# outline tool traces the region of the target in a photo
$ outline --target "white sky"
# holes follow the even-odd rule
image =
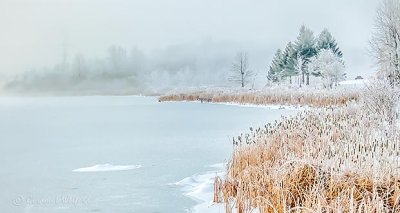
[[[147,51],[156,48],[161,48],[169,45],[183,43],[198,43],[205,39],[211,39],[215,41],[230,41],[244,44],[249,43],[269,48],[267,52],[273,53],[275,48],[282,47],[288,42],[296,38],[300,25],[305,24],[318,34],[325,26],[332,32],[344,53],[349,75],[354,76],[358,74],[371,74],[373,69],[371,59],[367,54],[368,40],[371,35],[375,13],[379,0],[224,0],[65,0],[0,0],[0,74],[10,74],[28,70],[35,67],[49,66],[61,61],[64,41],[68,42],[68,51],[71,55],[78,52],[90,57],[102,56],[109,45],[116,44],[127,47],[135,46]],[[266,59],[273,57],[269,54]]]

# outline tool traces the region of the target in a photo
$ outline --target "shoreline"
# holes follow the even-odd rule
[[[281,109],[298,110],[302,110],[309,109],[312,107],[310,106],[304,105],[306,106],[300,105],[294,105],[274,104],[269,104],[265,105],[261,104],[242,103],[230,102],[210,102],[192,101],[188,101],[185,100],[181,101],[162,101],[162,103],[173,103],[177,102],[188,103],[202,104],[219,105],[229,106],[242,107],[256,108],[275,109]]]
[[[251,212],[256,209],[260,209],[266,212],[283,212],[298,208],[315,210],[320,209],[350,209],[369,208],[368,212],[373,211],[375,205],[380,205],[378,212],[387,212],[391,209],[400,210],[400,203],[398,203],[400,185],[396,184],[400,174],[395,163],[398,158],[399,148],[396,144],[400,138],[397,123],[392,124],[372,111],[368,111],[364,103],[359,102],[350,105],[339,107],[332,106],[303,111],[292,117],[276,123],[267,125],[265,129],[259,128],[244,136],[236,138],[236,143],[229,166],[226,172],[226,179],[214,182],[216,189],[214,196],[218,196],[218,203],[222,203],[229,207],[235,204],[235,208],[225,210],[229,212],[235,210],[242,212]],[[352,203],[349,208],[347,200]]]
[[[331,100],[324,102],[323,97],[311,99],[311,104],[305,107],[301,106],[286,105],[287,101],[280,102],[280,104],[255,104],[253,99],[247,99],[242,97],[255,93],[230,94],[226,100],[237,100],[235,101],[221,101],[221,97],[227,97],[219,92],[212,92],[174,93],[160,98],[159,102],[183,102],[202,103],[246,107],[257,107],[275,109],[286,107],[293,109],[301,109],[299,113],[293,117],[284,119],[257,129],[250,128],[251,132],[240,136],[234,140],[234,147],[229,165],[222,175],[217,175],[214,184],[214,200],[217,196],[217,202],[213,204],[222,208],[227,212],[237,211],[242,212],[262,211],[267,212],[283,212],[298,208],[317,209],[358,209],[362,206],[371,210],[379,205],[379,212],[386,212],[390,209],[400,210],[400,205],[397,201],[400,197],[400,185],[392,184],[400,179],[400,173],[389,165],[394,165],[392,161],[398,157],[399,150],[395,143],[400,139],[398,120],[393,123],[370,108],[372,103],[365,102],[366,95],[374,96],[378,94],[370,90],[358,90],[357,98],[353,99],[354,91],[339,94],[339,100],[348,100],[336,102],[340,104],[312,104],[313,99],[324,103],[333,103]],[[225,209],[229,206],[236,206],[233,208]],[[374,151],[378,146],[380,151]],[[363,93],[362,100],[359,93]],[[346,201],[351,202],[351,207]]]

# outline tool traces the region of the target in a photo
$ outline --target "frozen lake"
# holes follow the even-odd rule
[[[215,104],[185,103],[159,103],[156,98],[132,96],[111,97],[101,96],[83,97],[0,98],[0,160],[1,164],[0,177],[0,212],[35,212],[39,213],[54,212],[146,212],[152,213],[161,212],[190,212],[197,202],[183,195],[181,186],[173,184],[194,174],[213,170],[211,165],[226,162],[232,151],[232,137],[248,130],[249,126],[258,127],[295,111],[255,107],[244,107]]]

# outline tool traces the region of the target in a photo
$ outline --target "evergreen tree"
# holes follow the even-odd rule
[[[297,61],[297,53],[293,44],[291,43],[293,42],[289,42],[287,45],[283,54],[283,76],[284,78],[289,77],[290,81],[291,84],[292,82],[292,76],[298,75],[297,74],[297,69],[296,71]]]
[[[271,66],[269,67],[269,71],[267,77],[267,79],[273,82],[278,82],[282,79],[283,75],[284,61],[284,56],[281,50],[279,49],[278,49],[275,54],[273,58]]]
[[[343,55],[339,48],[337,43],[336,41],[330,32],[326,29],[324,29],[320,34],[318,38],[317,45],[317,50],[319,51],[323,49],[328,49],[332,50],[332,52],[340,58],[342,58]]]
[[[296,51],[301,55],[299,56],[303,59],[302,72],[302,83],[304,83],[305,81],[305,76],[307,77],[306,82],[306,84],[309,85],[309,77],[310,73],[308,72],[307,65],[312,57],[316,55],[317,53],[316,45],[316,41],[313,33],[310,29],[306,28],[303,24],[303,26],[301,26],[299,34],[295,43]]]

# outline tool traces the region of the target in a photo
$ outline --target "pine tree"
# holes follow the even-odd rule
[[[297,53],[292,42],[289,42],[287,45],[283,54],[283,64],[284,62],[283,69],[283,74],[284,78],[289,77],[290,81],[291,84],[292,82],[292,76],[298,75],[297,74],[296,66],[297,64]]]
[[[307,77],[306,82],[307,85],[309,85],[309,77],[310,73],[308,72],[307,65],[312,57],[316,55],[317,53],[316,45],[316,41],[313,33],[310,29],[306,28],[303,24],[303,26],[301,26],[299,34],[295,43],[295,48],[296,50],[300,55],[303,60],[304,65],[303,63],[302,76],[302,83],[304,84],[305,80],[305,76]]]
[[[328,49],[332,50],[332,52],[340,58],[342,58],[343,55],[341,51],[338,46],[338,45],[336,41],[330,32],[326,29],[324,29],[320,34],[317,41],[317,50],[319,51],[323,49]]]
[[[284,56],[281,50],[279,49],[278,49],[275,54],[270,67],[269,66],[269,71],[267,77],[267,79],[273,82],[278,82],[282,79],[283,75],[284,61]]]

